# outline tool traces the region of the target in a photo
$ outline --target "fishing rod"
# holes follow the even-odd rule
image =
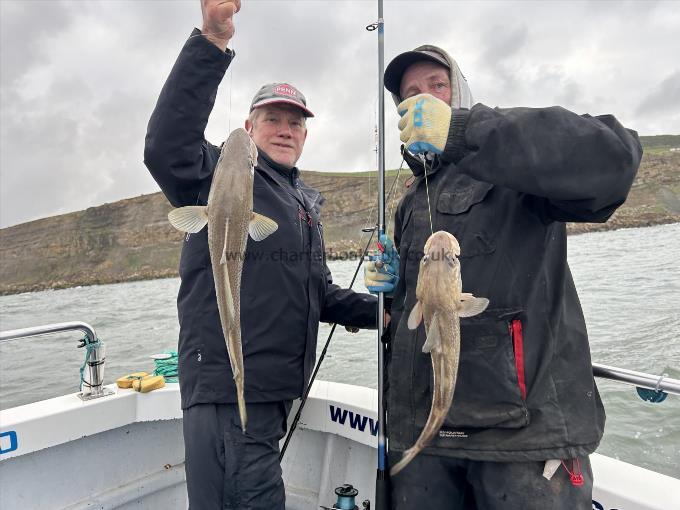
[[[293,434],[297,426],[308,397],[321,365],[325,358],[331,340],[337,326],[335,322],[332,326],[321,353],[302,397],[300,405],[295,415],[286,438],[280,452],[279,458],[279,462],[282,461]],[[364,260],[367,255],[377,227],[363,229],[364,232],[371,233],[362,253],[348,288],[353,287]],[[401,172],[400,166],[387,194],[387,200],[392,197]],[[373,209],[371,209],[371,216],[373,213]]]
[[[390,506],[389,474],[386,468],[387,449],[386,444],[386,416],[384,402],[384,363],[386,346],[383,342],[383,337],[385,333],[385,299],[384,292],[378,292],[378,314],[377,318],[378,332],[378,463],[376,475],[375,510],[388,510]],[[377,29],[378,35],[378,221],[375,229],[371,229],[371,235],[354,274],[350,287],[352,286],[367,253],[376,230],[378,231],[378,239],[385,234],[385,165],[384,156],[385,152],[384,119],[384,34],[383,1],[378,0],[378,21],[366,27],[370,32]],[[298,422],[316,376],[326,353],[327,347],[338,324],[333,324],[322,353],[318,361],[294,419],[279,456],[281,462]],[[398,173],[390,189],[390,195],[399,177]]]
[[[386,412],[384,404],[384,364],[386,345],[383,341],[385,326],[385,297],[384,292],[378,292],[378,299],[378,395],[378,461],[376,480],[375,509],[380,510],[386,510],[390,508],[389,474],[386,468],[387,461],[386,426]],[[385,234],[385,195],[384,191],[385,177],[385,147],[384,74],[384,33],[383,0],[378,0],[378,19],[376,23],[378,39],[378,146],[378,240]]]

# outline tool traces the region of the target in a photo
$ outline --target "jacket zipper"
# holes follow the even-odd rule
[[[322,231],[322,225],[323,227],[321,220],[318,220],[317,225],[317,230],[319,234],[321,250],[322,260],[322,262],[325,257],[325,245],[323,236]]]
[[[301,206],[298,203],[298,221],[299,225],[300,243],[300,247],[301,253],[304,249],[304,239],[302,223],[304,216],[304,212]]]

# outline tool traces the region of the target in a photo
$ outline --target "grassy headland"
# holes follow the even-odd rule
[[[171,207],[162,194],[157,193],[128,199],[68,214],[41,219],[0,230],[0,295],[46,289],[176,276],[182,236],[168,224],[167,213]],[[655,225],[680,221],[680,215],[673,213],[658,193],[665,187],[680,196],[680,151],[670,151],[680,147],[680,135],[642,137],[645,153],[640,170],[625,204],[604,224],[569,224],[569,233]],[[376,216],[376,172],[332,173],[305,171],[302,180],[321,191],[326,199],[323,216],[327,253],[330,258],[350,252],[361,252],[366,239],[361,233],[361,228],[373,226]],[[394,193],[387,205],[388,218],[392,217],[394,209],[412,173],[406,168],[399,173]],[[397,170],[389,170],[386,180],[386,191],[397,176]]]

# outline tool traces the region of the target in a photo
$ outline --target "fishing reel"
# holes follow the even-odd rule
[[[355,498],[358,494],[358,490],[354,488],[351,484],[345,484],[336,488],[334,491],[337,497],[337,501],[332,507],[320,506],[321,509],[326,510],[360,510],[358,506],[355,503]],[[370,510],[370,500],[363,500],[361,510]]]

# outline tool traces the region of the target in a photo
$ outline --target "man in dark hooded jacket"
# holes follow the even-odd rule
[[[626,199],[643,153],[636,133],[621,126],[613,116],[577,115],[559,107],[494,109],[473,102],[466,80],[453,59],[444,51],[431,45],[398,55],[386,68],[385,84],[398,105],[403,156],[415,175],[395,214],[395,243],[402,264],[392,303],[392,340],[387,357],[387,423],[390,465],[394,465],[419,435],[429,414],[432,390],[430,357],[421,351],[425,338],[425,329],[408,330],[407,318],[416,301],[415,290],[424,244],[432,231],[447,230],[459,240],[463,290],[491,301],[482,315],[461,319],[461,356],[453,404],[436,439],[391,481],[394,509],[439,508],[522,509],[545,508],[570,510],[591,508],[592,476],[588,455],[597,448],[603,432],[605,413],[593,377],[585,322],[567,261],[566,222],[605,222]],[[367,274],[367,281],[380,279]]]

